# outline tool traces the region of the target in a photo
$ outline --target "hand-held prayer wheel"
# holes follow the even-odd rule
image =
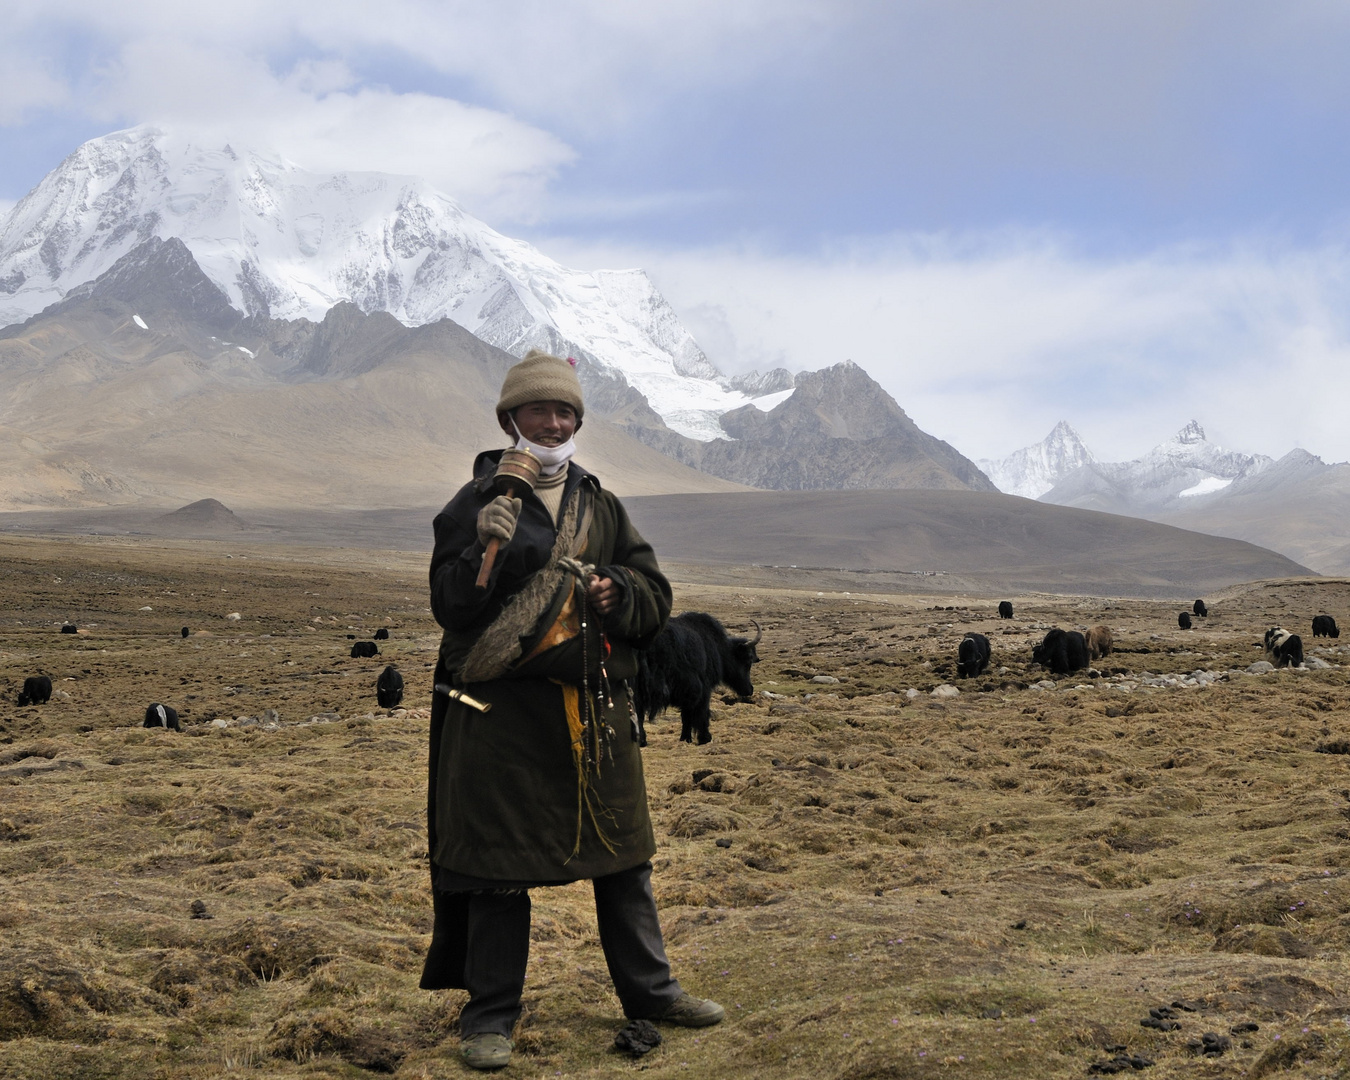
[[[541,473],[542,463],[539,458],[528,450],[511,448],[504,451],[493,479],[493,485],[497,492],[515,499],[517,491],[532,491]],[[500,544],[498,537],[493,537],[487,545],[476,584],[480,588],[486,589]]]

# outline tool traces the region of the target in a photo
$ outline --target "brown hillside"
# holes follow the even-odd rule
[[[1304,567],[1279,554],[1240,541],[1201,534],[1138,519],[1049,505],[1006,495],[975,492],[906,490],[834,492],[748,492],[724,495],[681,495],[632,499],[629,505],[634,521],[666,560],[713,565],[838,568],[858,571],[948,575],[952,589],[1001,592],[1028,590],[1135,596],[1197,595],[1233,582],[1310,573]]]

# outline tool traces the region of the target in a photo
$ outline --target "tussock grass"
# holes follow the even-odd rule
[[[665,1032],[666,1043],[636,1066],[607,1049],[622,1020],[598,946],[588,885],[537,891],[526,1005],[510,1075],[803,1076],[838,1078],[1083,1076],[1118,1045],[1156,1060],[1149,1077],[1342,1076],[1349,1056],[1350,776],[1331,744],[1350,737],[1350,650],[1318,641],[1326,670],[1245,675],[1264,627],[1350,607],[1344,581],[1260,583],[1211,599],[1212,616],[1187,633],[1176,629],[1174,604],[1016,596],[1019,619],[1000,624],[994,598],[869,596],[679,585],[677,603],[765,629],[754,703],[717,704],[711,745],[678,745],[676,717],[653,725],[645,762],[660,846],[654,879],[671,959],[685,987],[723,1002],[731,1015],[719,1029]],[[416,989],[431,918],[423,821],[428,692],[437,634],[424,605],[421,562],[365,553],[291,558],[216,545],[4,540],[0,544],[0,649],[9,679],[0,713],[0,1077],[458,1076],[456,1016],[463,996]],[[1028,665],[1031,644],[1049,625],[1078,626],[1110,624],[1119,646],[1098,671],[1051,681]],[[955,680],[955,645],[968,629],[990,635],[995,661],[985,677]],[[375,709],[374,676],[392,661],[409,682],[405,710]],[[1220,1058],[1199,1060],[1186,1043],[1245,1021],[1259,1024]],[[13,706],[22,676],[42,671],[60,692],[47,707]],[[188,730],[179,734],[135,727],[150,700],[177,706]],[[351,661],[347,633],[368,637],[377,625],[392,628],[377,659]],[[1150,1007],[1186,1002],[1177,1032],[1141,1028]],[[1149,685],[1142,676],[1183,676],[1200,669],[1224,676],[1206,685]],[[89,633],[60,636],[56,624],[69,616]],[[930,695],[943,682],[960,687],[955,698]]]

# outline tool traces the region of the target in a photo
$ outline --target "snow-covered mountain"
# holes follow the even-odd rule
[[[1094,460],[1093,455],[1074,428],[1065,421],[1060,421],[1042,442],[1021,449],[1000,460],[980,459],[977,464],[1001,492],[1036,499],[1049,491],[1070,472]]]
[[[348,299],[367,312],[386,311],[411,327],[449,317],[481,338],[517,356],[535,346],[582,358],[599,378],[617,379],[637,389],[671,429],[701,441],[725,436],[717,417],[763,396],[767,391],[735,386],[716,370],[642,269],[578,272],[554,262],[528,244],[497,233],[420,179],[376,173],[313,174],[275,155],[233,146],[204,146],[181,133],[146,125],[94,139],[78,148],[0,221],[0,326],[23,321],[110,268],[122,256],[149,238],[181,238],[209,279],[246,314],[320,321],[335,304]],[[780,376],[772,392],[786,390]]]
[[[1303,449],[1295,449],[1260,471],[1239,477],[1213,498],[1184,498],[1156,518],[1170,524],[1244,540],[1278,551],[1323,574],[1350,575],[1350,463],[1328,464]]]
[[[1136,460],[1120,463],[1088,462],[1061,478],[1054,487],[1040,496],[1040,501],[1147,517],[1160,509],[1220,493],[1236,480],[1255,476],[1274,463],[1272,458],[1226,450],[1208,440],[1201,425],[1193,420],[1174,436]]]

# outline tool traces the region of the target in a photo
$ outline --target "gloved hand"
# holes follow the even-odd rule
[[[522,499],[499,495],[481,509],[478,515],[476,525],[479,540],[485,547],[493,537],[503,544],[510,541],[514,533],[518,517],[522,509]]]

